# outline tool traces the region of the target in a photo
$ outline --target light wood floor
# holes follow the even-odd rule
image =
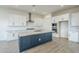
[[[69,39],[63,38],[54,38],[53,41],[49,42],[46,43],[35,47],[27,50],[22,53],[79,53],[79,43],[71,42],[67,40]]]

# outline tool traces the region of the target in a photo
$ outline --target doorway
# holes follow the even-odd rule
[[[59,37],[64,38],[68,38],[68,21],[60,21],[59,24]]]

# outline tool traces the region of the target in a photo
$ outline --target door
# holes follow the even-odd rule
[[[58,23],[60,24],[60,29],[60,31],[59,29],[60,33],[59,36],[60,34],[60,37],[68,38],[68,21],[62,21]]]
[[[30,36],[23,36],[25,37],[20,37],[19,42],[20,52],[21,52],[31,47],[31,40]]]

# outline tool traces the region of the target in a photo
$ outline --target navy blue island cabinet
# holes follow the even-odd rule
[[[37,34],[25,36],[19,38],[19,51],[21,52],[30,48],[44,43],[52,40],[52,32],[49,32],[45,33]]]

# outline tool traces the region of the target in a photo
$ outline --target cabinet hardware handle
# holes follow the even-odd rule
[[[39,38],[39,41],[41,41],[41,38]]]

